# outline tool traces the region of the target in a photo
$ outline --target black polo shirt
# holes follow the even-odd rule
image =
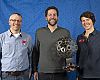
[[[87,39],[84,35],[84,33],[78,36],[77,41],[78,47],[77,58],[77,62],[80,67],[80,75],[85,78],[100,78],[100,32],[96,30],[94,30],[89,36]]]

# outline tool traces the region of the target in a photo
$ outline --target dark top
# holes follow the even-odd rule
[[[56,46],[55,44],[58,39],[64,37],[70,37],[70,32],[66,29],[60,27],[56,27],[58,28],[53,32],[50,31],[48,27],[45,27],[38,29],[36,33],[36,39],[34,49],[34,58],[32,59],[36,59],[32,61],[36,61],[34,63],[34,71],[37,71],[38,61],[39,63],[39,72],[50,73],[56,73],[63,72],[65,71],[61,68],[65,65],[65,59],[57,55],[57,52],[55,48],[57,48],[54,46]]]
[[[87,39],[84,35],[85,32],[82,34],[78,36],[77,41],[78,46],[77,59],[77,63],[80,67],[80,75],[85,78],[100,78],[100,32],[96,30],[94,30],[89,36]]]

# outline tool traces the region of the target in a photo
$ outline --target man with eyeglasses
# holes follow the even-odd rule
[[[17,13],[13,13],[10,17],[9,20],[9,24],[10,28],[9,30],[5,32],[0,34],[0,53],[1,57],[0,55],[1,59],[0,58],[1,62],[1,80],[29,80],[29,78],[31,73],[30,69],[31,71],[30,67],[31,69],[31,61],[32,45],[32,41],[31,36],[25,33],[21,32],[22,17],[21,14]]]

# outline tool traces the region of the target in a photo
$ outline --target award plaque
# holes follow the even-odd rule
[[[78,48],[76,43],[73,39],[66,37],[62,37],[64,38],[60,38],[56,43],[56,48],[57,54],[61,57],[65,58],[66,60],[66,66],[65,66],[62,68],[68,71],[70,71],[70,69],[75,69],[76,67],[72,62],[72,55],[76,54],[76,52]]]

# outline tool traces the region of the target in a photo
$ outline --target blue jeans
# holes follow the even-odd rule
[[[11,75],[6,73],[2,73],[2,76],[0,80],[29,80],[29,71],[25,71],[23,74],[16,76]]]
[[[67,73],[39,73],[39,80],[68,80],[66,74]]]

